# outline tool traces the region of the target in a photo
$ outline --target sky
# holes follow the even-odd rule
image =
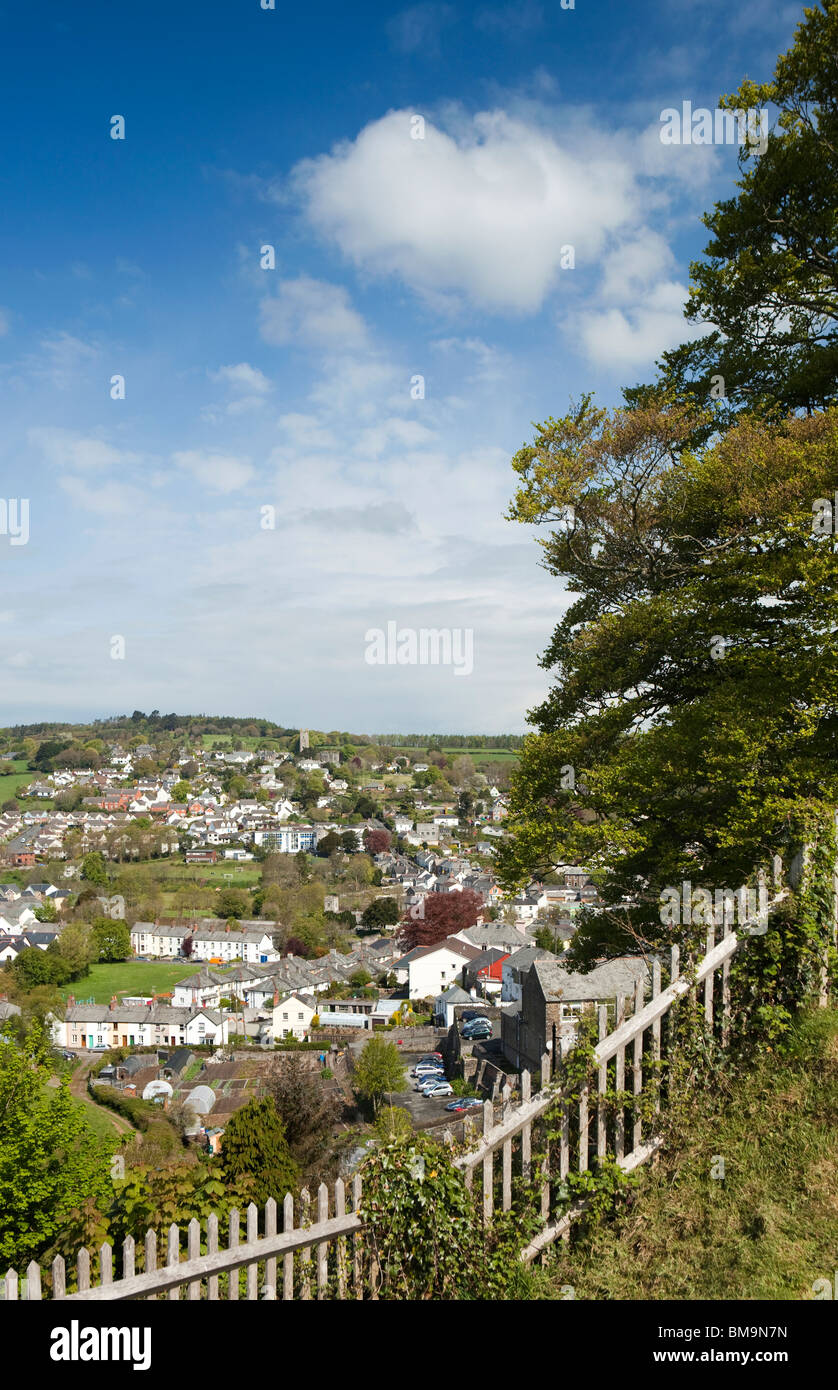
[[[683,317],[690,267],[708,241],[700,215],[735,190],[736,147],[662,144],[661,111],[687,102],[710,109],[746,77],[768,80],[803,11],[780,0],[595,0],[399,5],[265,0],[47,4],[0,6],[0,109],[4,134],[0,191],[0,723],[96,718],[134,710],[264,716],[289,726],[373,732],[520,732],[552,680],[538,660],[569,600],[560,581],[541,568],[537,529],[504,520],[515,486],[510,461],[541,420],[561,415],[587,390],[603,405],[619,405],[623,387],[652,379],[658,354],[696,334]],[[449,664],[393,659],[418,654],[422,628],[451,634]]]

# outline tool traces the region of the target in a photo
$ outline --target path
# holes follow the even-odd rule
[[[91,1097],[87,1089],[87,1078],[90,1071],[96,1063],[96,1058],[83,1062],[75,1068],[70,1078],[69,1087],[70,1093],[77,1099],[96,1110],[97,1113],[105,1115],[119,1135],[133,1135],[137,1132],[127,1120],[106,1108],[97,1104]]]

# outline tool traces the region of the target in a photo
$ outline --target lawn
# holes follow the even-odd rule
[[[0,804],[16,796],[19,788],[37,780],[39,774],[28,771],[26,761],[16,761],[12,764],[16,769],[14,773],[0,776]],[[48,805],[52,803],[43,803]]]
[[[62,987],[60,992],[65,999],[71,992],[77,1000],[93,998],[96,1004],[108,1004],[114,995],[146,995],[156,993],[170,992],[174,984],[195,972],[200,966],[187,961],[171,962],[159,962],[128,961],[114,964],[95,964],[91,966],[89,976]]]

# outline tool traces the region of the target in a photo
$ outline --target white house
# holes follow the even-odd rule
[[[274,1040],[278,1040],[289,1034],[300,1040],[307,1038],[311,1026],[312,1018],[318,1013],[314,996],[292,993],[279,1001],[272,1010],[272,1032]]]
[[[408,998],[413,999],[430,997],[435,998],[453,983],[460,983],[464,964],[481,953],[476,947],[452,938],[448,938],[442,942],[430,947],[417,947],[395,963],[393,969],[399,982],[408,984]]]
[[[141,1047],[197,1045],[203,1043],[218,1045],[228,1042],[228,1021],[221,1014],[198,1008],[176,1008],[166,1004],[126,1005],[114,1001],[110,1006],[84,1005],[68,1005],[63,1021],[50,1017],[53,1042],[58,1046],[90,1048],[100,1047]]]

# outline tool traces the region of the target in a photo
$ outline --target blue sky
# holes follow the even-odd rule
[[[700,214],[731,192],[737,169],[734,148],[661,145],[660,112],[685,100],[710,108],[746,76],[767,79],[802,15],[802,6],[701,0],[501,4],[339,5],[327,2],[262,11],[259,0],[172,4],[4,6],[0,91],[5,146],[0,164],[0,359],[2,498],[30,500],[27,544],[0,535],[0,721],[83,718],[139,709],[264,715],[290,725],[374,731],[519,731],[549,682],[536,663],[566,602],[559,583],[541,570],[533,532],[502,519],[514,485],[508,459],[532,434],[531,422],[562,413],[584,389],[615,405],[623,385],[650,379],[656,355],[691,335],[681,315],[690,264],[707,241]],[[468,677],[443,666],[368,665],[365,634],[394,620],[400,627],[472,630],[475,668]],[[125,117],[125,140],[110,139],[111,116]],[[260,247],[275,247],[276,269],[261,269]],[[125,400],[110,399],[113,375],[125,377]],[[576,265],[562,269],[560,247],[571,245]],[[410,395],[415,376],[425,378],[424,399]]]

